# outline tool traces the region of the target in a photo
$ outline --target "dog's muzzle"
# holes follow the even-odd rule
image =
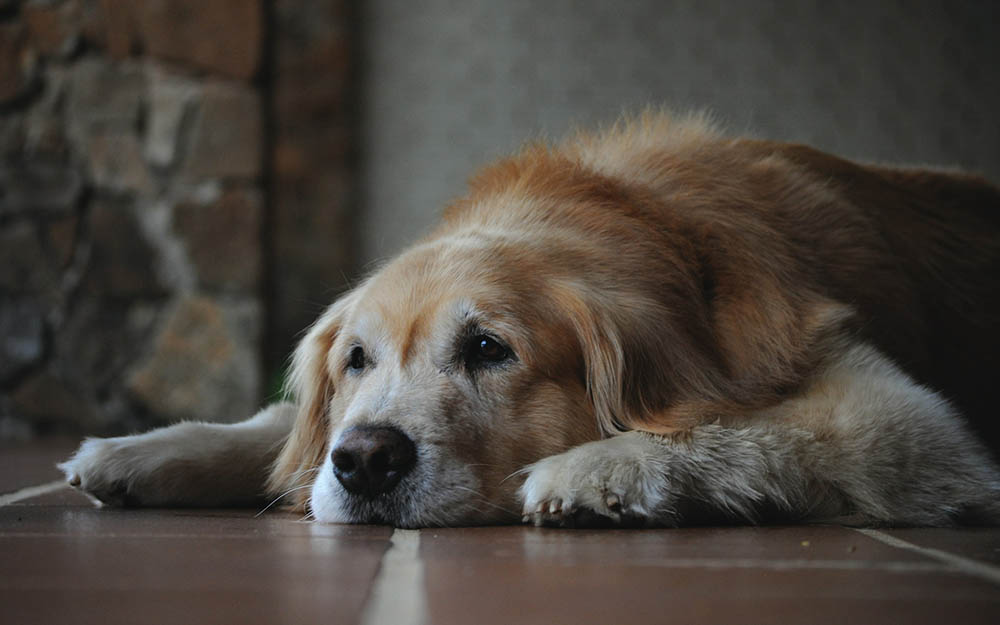
[[[345,431],[331,453],[334,475],[348,493],[368,499],[372,499],[393,489],[399,482],[416,464],[417,456],[416,447],[411,439],[395,428],[378,426],[356,426]]]

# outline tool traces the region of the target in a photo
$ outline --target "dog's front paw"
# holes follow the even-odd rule
[[[69,484],[85,493],[98,503],[115,506],[144,505],[140,485],[147,480],[150,460],[135,441],[136,436],[104,439],[92,438],[86,439],[72,457],[57,466],[65,475]]]
[[[528,476],[520,491],[524,501],[523,513],[525,522],[564,527],[626,526],[631,527],[669,523],[671,494],[668,485],[668,469],[662,455],[662,449],[647,435],[635,431],[608,439],[585,444],[558,455],[545,458],[527,468]]]

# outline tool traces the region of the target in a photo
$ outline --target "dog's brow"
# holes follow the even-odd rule
[[[422,308],[415,313],[403,331],[399,345],[400,361],[400,366],[405,366],[413,357],[419,340],[427,334],[430,316],[426,309]]]

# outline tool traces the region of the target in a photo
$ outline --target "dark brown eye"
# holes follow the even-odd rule
[[[495,339],[487,335],[477,335],[470,338],[465,345],[464,353],[466,364],[469,368],[473,369],[502,362],[510,358],[511,354],[509,349]]]
[[[365,353],[363,348],[359,346],[355,346],[350,353],[348,361],[348,368],[355,370],[360,370],[364,368],[367,362]]]

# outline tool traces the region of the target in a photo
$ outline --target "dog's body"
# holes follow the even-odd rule
[[[221,505],[245,502],[267,492],[288,493],[320,521],[390,523],[402,526],[496,523],[525,518],[539,524],[624,523],[667,525],[696,521],[843,520],[869,524],[944,525],[963,521],[1000,523],[1000,473],[966,421],[995,449],[1000,431],[990,396],[1000,348],[1000,192],[979,177],[861,166],[803,147],[720,137],[696,117],[678,122],[652,114],[597,136],[576,136],[557,149],[533,147],[486,170],[471,182],[471,193],[448,209],[438,230],[390,263],[333,305],[308,332],[296,351],[291,382],[295,403],[274,405],[249,421],[232,426],[182,424],[140,436],[88,441],[63,467],[71,482],[104,501],[150,505]]]

